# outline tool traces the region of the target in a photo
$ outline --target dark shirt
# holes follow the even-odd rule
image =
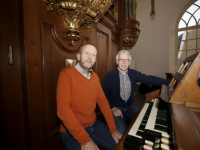
[[[128,75],[131,82],[131,94],[129,98],[126,102],[121,98],[120,93],[120,86],[119,71],[120,70],[116,69],[112,71],[107,73],[104,78],[102,86],[104,92],[106,96],[108,101],[111,108],[116,107],[126,108],[134,102],[134,93],[136,85],[136,82],[138,82],[146,84],[163,85],[161,84],[168,85],[172,81],[168,79],[165,79],[149,75],[142,74],[141,72],[132,69],[128,69]]]

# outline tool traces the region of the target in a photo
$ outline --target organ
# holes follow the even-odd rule
[[[200,145],[200,84],[200,80],[198,76],[200,71],[200,53],[197,53],[187,58],[186,58],[174,76],[170,84],[166,87],[162,86],[161,90],[161,94],[157,95],[160,91],[160,90],[155,91],[147,94],[147,99],[137,116],[119,142],[114,150],[132,150],[136,149],[140,150],[145,149],[145,150],[156,149],[172,150],[173,149],[182,149],[193,150],[199,149]],[[147,100],[152,99],[152,102]]]

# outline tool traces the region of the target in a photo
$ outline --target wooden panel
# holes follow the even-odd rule
[[[109,41],[108,37],[109,38],[107,34],[99,30],[97,30],[97,48],[98,52],[97,59],[97,72],[99,77],[101,81],[101,84],[105,75],[109,70],[109,56],[108,58],[109,54],[108,52],[109,50]]]
[[[158,90],[150,92],[146,94],[146,99],[147,101],[151,101],[151,100],[156,98],[159,94],[160,93],[160,89],[158,89]]]
[[[196,109],[192,108],[193,109],[189,108],[188,108],[191,114],[192,119],[199,133],[200,133],[200,109]]]
[[[188,109],[184,105],[172,104],[173,118],[171,119],[173,119],[176,135],[177,144],[179,149],[199,149],[200,145],[199,140],[200,142],[200,135],[198,129],[193,122],[192,117],[191,119],[191,114],[190,114]],[[190,137],[192,138],[187,138]]]
[[[116,61],[116,57],[117,53],[119,50],[119,43],[117,41],[113,40],[112,39],[112,44],[111,57],[111,66],[112,66],[111,70],[114,70],[117,66]]]
[[[22,150],[26,149],[26,140],[24,128],[24,109],[22,95],[21,78],[20,45],[20,35],[19,31],[21,28],[18,18],[22,17],[20,8],[18,5],[21,1],[17,0],[13,3],[14,2],[9,0],[7,1],[1,1],[2,9],[0,9],[1,18],[0,29],[1,36],[0,37],[0,98],[0,135],[0,139],[2,140],[0,143],[1,147],[0,149],[14,149],[18,148]],[[13,61],[14,61],[13,65],[8,65],[8,47],[10,44],[13,48]]]
[[[45,105],[42,107],[44,108],[46,113],[45,116],[45,120],[46,138],[48,138],[47,148],[52,150],[57,149],[62,149],[63,147],[60,141],[59,140],[59,120],[57,116],[56,103],[56,90],[58,77],[61,70],[66,67],[65,60],[66,59],[75,59],[76,61],[76,53],[72,54],[65,53],[66,49],[57,43],[61,43],[60,42],[55,40],[53,35],[52,30],[54,26],[50,24],[44,22],[42,41],[43,49],[43,75],[44,95]]]
[[[181,102],[182,103],[186,102],[195,103],[200,103],[200,87],[198,85],[197,78],[198,80],[198,75],[200,71],[200,52],[199,54],[194,61],[188,70],[184,75],[181,81],[182,82],[179,82],[176,88],[173,92],[171,96],[171,98],[170,102],[173,103]]]

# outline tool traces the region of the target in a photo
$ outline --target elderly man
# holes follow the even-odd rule
[[[77,54],[77,58],[79,62],[76,66],[66,68],[62,70],[59,76],[57,88],[57,114],[60,120],[60,136],[65,148],[65,149],[76,150],[99,150],[97,145],[107,150],[111,150],[115,147],[118,140],[122,137],[121,133],[117,131],[113,116],[107,100],[100,84],[98,76],[91,69],[96,61],[97,49],[92,45],[88,44],[80,48],[79,54]],[[106,120],[108,127],[104,124],[96,119],[95,109],[97,102]]]
[[[134,94],[136,83],[137,82],[148,84],[163,85],[161,84],[168,85],[170,82],[170,80],[157,77],[153,76],[148,76],[137,71],[129,68],[131,61],[131,56],[128,50],[120,50],[116,56],[116,62],[118,66],[118,68],[106,74],[103,81],[102,87],[106,96],[113,113],[115,121],[118,131],[122,133],[123,135],[126,130],[126,123],[130,124],[137,114],[139,110],[139,108],[133,105],[134,99]]]

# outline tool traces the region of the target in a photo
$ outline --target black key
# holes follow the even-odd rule
[[[149,117],[145,116],[143,117],[143,121],[147,121]]]
[[[168,128],[163,126],[156,125],[155,124],[154,129],[158,130],[169,133],[169,132]]]
[[[140,130],[144,131],[145,127],[145,125],[141,125],[143,124],[140,125],[138,130]]]
[[[147,125],[145,124],[147,124],[147,120],[142,120],[141,124]]]
[[[143,132],[141,131],[137,131],[136,135],[143,137]]]
[[[165,120],[163,121],[168,121],[168,118],[157,116],[156,115],[156,119]]]
[[[167,126],[168,128],[168,122],[163,120],[157,119],[155,122],[155,124],[164,125],[162,126]]]
[[[157,138],[161,138],[162,137],[161,133],[147,129],[145,129],[143,135],[143,139],[146,140],[153,142],[155,142],[156,137]]]
[[[144,140],[140,138],[129,135],[127,135],[124,141],[124,145],[123,143],[125,149],[130,150],[139,150],[141,147],[141,145],[144,145]]]

